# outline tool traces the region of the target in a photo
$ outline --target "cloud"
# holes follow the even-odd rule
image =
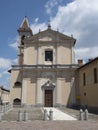
[[[0,85],[2,80],[1,80],[3,77],[5,80],[6,76],[8,77],[9,75],[8,69],[0,69],[0,78],[1,78],[0,80]],[[5,81],[6,81],[6,80]]]
[[[39,19],[40,18],[35,18],[34,22],[37,23],[38,23]]]
[[[17,64],[18,59],[16,58],[17,59],[13,59],[12,62],[13,64]]]
[[[17,41],[9,45],[11,47],[17,50]]]
[[[86,60],[94,58],[97,56],[98,56],[98,46],[93,47],[81,48],[79,48],[75,49],[76,59],[77,62],[77,59],[84,59],[84,61],[88,61]]]
[[[16,64],[17,62],[17,60],[15,59],[9,59],[0,57],[0,85],[2,85],[6,88],[9,88],[10,86],[10,79],[9,81],[10,76],[8,72],[9,68],[11,68],[12,63],[13,64]]]
[[[6,74],[6,72],[7,72],[9,68],[11,68],[12,63],[13,64],[17,64],[17,59],[12,59],[2,58],[1,56],[0,61],[0,74],[2,71],[2,74]]]
[[[0,70],[1,68],[4,69],[10,67],[12,62],[10,59],[2,58],[0,58]]]
[[[30,25],[30,27],[32,30],[33,34],[38,33],[40,31],[42,31],[46,29],[47,27],[46,23],[42,22],[44,23],[39,23],[38,20],[38,18],[35,18],[34,23]]]
[[[15,38],[10,40],[10,42],[9,46],[16,50],[17,50],[18,44],[18,36],[16,37]]]
[[[0,77],[1,79],[2,75],[0,72]]]
[[[88,45],[93,46],[97,44],[98,38],[97,34],[98,26],[97,27],[98,19],[98,1],[96,0],[90,1],[92,0],[76,0],[68,4],[66,5],[68,6],[60,6],[58,7],[58,11],[55,17],[52,18],[52,26],[54,26],[56,28],[60,28],[61,31],[67,34],[69,34],[73,33],[73,34],[78,40],[77,39],[78,45],[76,46],[82,47],[86,46],[87,47]]]
[[[63,0],[48,0],[46,4],[45,5],[46,13],[52,15],[53,12],[62,1]]]
[[[66,4],[68,5],[63,6],[59,5],[58,8],[58,10],[55,16],[53,17],[51,17],[51,24],[54,29],[60,28],[59,29],[60,31],[65,34],[70,36],[72,33],[77,40],[76,45],[76,58],[82,58],[87,59],[91,57],[95,57],[98,56],[98,38],[97,34],[98,36],[98,0],[92,0],[94,1],[88,0],[74,0],[73,2]]]
[[[9,72],[8,74],[8,68],[11,67],[12,60],[11,59],[1,58],[0,59],[0,87],[2,84],[5,88],[9,88],[10,86],[9,85],[10,79],[8,82],[9,74],[8,76]]]
[[[0,86],[2,86],[7,89],[10,89],[10,76],[6,75],[5,76],[4,74],[5,78],[1,78],[0,81]]]
[[[0,57],[0,69],[5,69],[11,67],[12,64],[17,64],[17,59],[9,59]]]

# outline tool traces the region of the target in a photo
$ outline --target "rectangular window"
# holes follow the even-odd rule
[[[84,72],[83,74],[83,84],[85,87],[86,83],[86,76]]]
[[[53,51],[52,50],[49,50],[45,51],[45,61],[53,61]]]
[[[94,68],[93,73],[94,79],[94,83],[97,83],[97,68]]]

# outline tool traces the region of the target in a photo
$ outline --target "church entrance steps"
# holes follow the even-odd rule
[[[49,116],[49,112],[50,110],[53,111],[53,120],[77,120],[77,119],[64,112],[61,112],[63,111],[56,109],[58,108],[50,107],[44,107],[44,111],[46,109]]]

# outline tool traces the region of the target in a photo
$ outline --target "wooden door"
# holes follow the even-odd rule
[[[52,107],[53,105],[53,91],[51,90],[45,90],[45,107]]]

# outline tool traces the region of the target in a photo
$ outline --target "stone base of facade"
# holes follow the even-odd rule
[[[45,107],[43,104],[39,103],[34,105],[32,104],[21,104],[21,107],[31,108],[34,107]],[[59,103],[55,103],[57,104],[53,105],[53,107],[66,107],[66,106]]]
[[[45,107],[40,103],[39,103],[34,106],[36,107]]]
[[[53,106],[56,107],[62,107],[62,104],[58,103],[57,103]]]
[[[21,107],[30,108],[35,107],[35,105],[31,104],[21,104]]]

